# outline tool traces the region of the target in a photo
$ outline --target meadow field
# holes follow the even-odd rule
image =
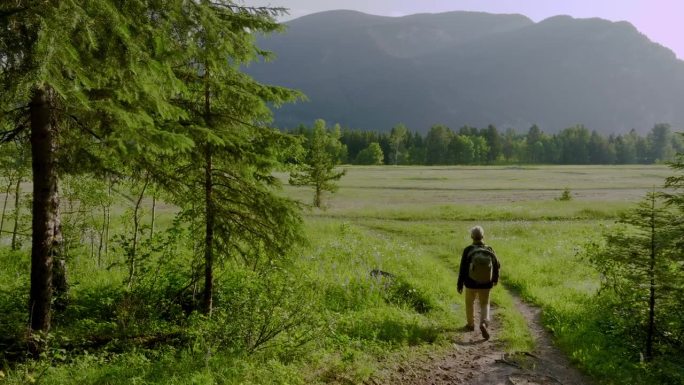
[[[599,277],[584,259],[584,249],[601,238],[622,212],[631,208],[649,192],[660,190],[666,177],[673,171],[665,166],[552,166],[488,167],[425,167],[359,166],[347,168],[347,175],[339,182],[340,190],[327,198],[325,210],[315,210],[307,212],[307,222],[315,229],[310,232],[313,242],[318,243],[332,227],[343,226],[354,228],[362,238],[374,238],[402,250],[408,246],[414,255],[394,251],[356,250],[356,254],[371,254],[356,274],[359,280],[373,267],[404,275],[416,287],[440,299],[440,306],[448,316],[438,322],[445,337],[457,327],[463,324],[462,298],[454,294],[461,249],[470,243],[468,230],[477,223],[485,227],[487,243],[494,247],[502,263],[502,282],[505,289],[495,290],[494,300],[505,325],[500,340],[507,351],[526,351],[531,343],[525,326],[511,302],[511,292],[542,308],[544,325],[555,334],[557,344],[585,371],[603,383],[621,383],[639,381],[624,367],[639,360],[629,356],[625,361],[610,359],[623,356],[617,347],[594,330],[596,309],[592,305],[592,299],[599,286]],[[310,190],[287,186],[287,193],[307,203],[310,199]],[[569,191],[571,199],[562,201],[563,191]],[[331,247],[344,253],[346,247]]]
[[[226,331],[192,330],[190,340],[165,348],[142,346],[123,348],[119,345],[105,351],[57,352],[47,360],[4,366],[0,380],[12,384],[38,381],[43,384],[189,384],[301,384],[318,383],[359,384],[372,379],[382,383],[383,373],[417,357],[443,352],[460,338],[465,316],[461,297],[455,291],[461,250],[470,243],[469,229],[476,224],[484,226],[487,243],[495,249],[502,265],[501,285],[493,291],[494,314],[502,326],[492,341],[508,352],[530,351],[534,345],[524,320],[513,304],[513,293],[542,308],[544,325],[553,332],[556,342],[579,367],[601,384],[638,383],[638,358],[626,355],[618,344],[594,329],[597,316],[591,302],[600,282],[597,273],[584,259],[584,249],[611,227],[620,212],[629,209],[647,193],[660,188],[673,171],[665,166],[628,166],[441,167],[391,166],[349,166],[336,193],[324,195],[324,209],[303,208],[307,243],[297,248],[290,265],[283,268],[291,275],[293,303],[312,319],[298,332],[286,333],[267,349],[244,353],[211,345],[211,337]],[[27,253],[6,251],[1,254],[4,268],[0,274],[0,324],[4,332],[15,332],[22,324],[9,318],[23,311],[24,295],[15,295],[27,289]],[[63,317],[88,317],[87,311],[93,293],[106,293],[108,282],[122,282],[126,272],[116,266],[98,267],[85,257],[72,261],[73,296],[78,308]],[[54,332],[61,337],[73,338],[91,329],[110,335],[122,331],[120,312],[107,322],[82,319]],[[218,301],[240,292],[236,282],[248,282],[227,270],[216,284],[223,287]],[[286,186],[286,174],[277,175],[285,182],[283,193],[308,205],[313,195],[311,188]],[[165,205],[158,223],[169,223],[174,209]],[[392,280],[370,275],[374,268],[393,274]],[[302,344],[288,344],[299,333],[310,333]],[[242,315],[226,313],[226,325]],[[175,324],[178,329],[194,326],[190,322]],[[116,303],[118,295],[112,290],[109,299]],[[155,328],[167,327],[155,322]]]

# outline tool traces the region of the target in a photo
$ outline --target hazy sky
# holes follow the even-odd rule
[[[459,10],[495,13],[518,13],[527,16],[536,22],[555,15],[564,14],[579,18],[598,17],[614,21],[626,20],[632,23],[639,30],[652,40],[673,50],[679,59],[684,59],[684,0],[415,0],[411,1],[407,0],[237,0],[237,2],[250,6],[281,6],[289,9],[290,15],[282,20],[287,20],[312,13],[336,9],[349,9],[377,15],[400,16],[417,13],[435,13]]]

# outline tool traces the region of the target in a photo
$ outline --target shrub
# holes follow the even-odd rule
[[[249,270],[235,268],[225,275],[217,282],[216,305],[210,316],[196,314],[191,317],[190,333],[195,347],[204,350],[226,349],[234,353],[251,353],[270,349],[285,356],[319,335],[321,331],[320,312],[313,297],[314,291],[308,282],[284,270],[274,270],[265,276]]]
[[[568,187],[566,187],[561,194],[561,196],[557,198],[556,199],[556,200],[561,201],[568,201],[572,200],[572,196],[571,191]]]

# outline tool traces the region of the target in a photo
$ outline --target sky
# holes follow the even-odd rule
[[[515,13],[524,15],[537,22],[549,17],[559,15],[568,15],[578,18],[586,18],[597,17],[613,21],[628,21],[651,40],[671,49],[679,59],[684,60],[684,0],[411,0],[239,0],[235,2],[248,6],[261,6],[284,7],[289,9],[289,14],[280,21],[286,21],[309,14],[328,10],[343,9],[355,10],[369,14],[389,16],[402,16],[418,13],[436,13],[454,11],[475,11],[493,13]]]

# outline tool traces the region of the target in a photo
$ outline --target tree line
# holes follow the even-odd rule
[[[399,124],[392,128],[390,132],[382,132],[343,128],[338,125],[328,128],[347,149],[340,157],[340,163],[357,164],[419,165],[471,165],[527,163],[532,164],[651,164],[671,161],[676,153],[684,151],[684,139],[674,134],[669,124],[656,124],[644,137],[633,130],[625,134],[613,134],[606,136],[580,125],[567,128],[556,134],[547,134],[536,125],[531,126],[524,135],[512,129],[501,131],[493,125],[482,128],[464,126],[456,130],[443,125],[433,125],[425,135]],[[299,135],[310,135],[312,129],[302,125],[288,132]]]

